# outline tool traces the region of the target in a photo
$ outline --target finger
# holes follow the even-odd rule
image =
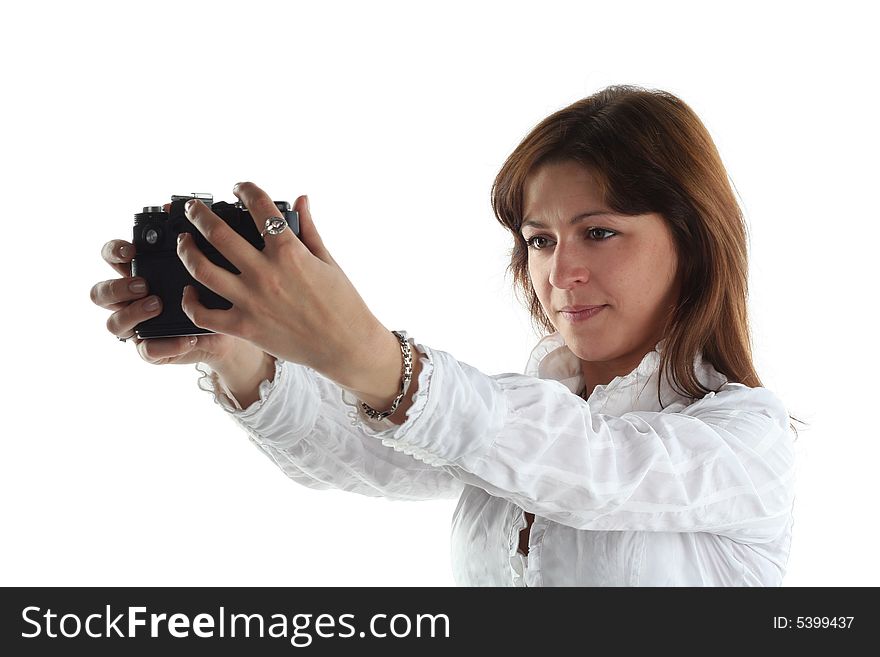
[[[237,183],[232,192],[238,197],[251,215],[259,232],[263,234],[265,229],[266,220],[272,217],[281,217],[282,214],[269,195],[253,183],[249,182]],[[264,252],[267,256],[271,256],[279,247],[293,248],[297,252],[304,252],[304,246],[297,238],[293,231],[288,227],[278,234],[265,233],[264,240],[266,245]]]
[[[193,278],[221,296],[234,303],[236,299],[240,299],[247,293],[238,276],[212,262],[201,252],[190,234],[183,232],[178,236],[177,253],[184,266]],[[253,249],[249,244],[245,243],[247,247]]]
[[[144,299],[131,303],[110,315],[106,324],[108,331],[119,338],[128,338],[135,334],[135,327],[142,322],[157,316],[162,312],[162,300],[154,294]]]
[[[140,355],[144,360],[153,364],[160,364],[168,359],[178,357],[191,351],[197,346],[197,336],[182,336],[182,337],[166,338],[155,338],[140,341],[137,345],[137,349]]]
[[[241,272],[255,269],[264,264],[264,259],[259,250],[255,248],[206,205],[198,200],[192,200],[187,202],[185,209],[186,216],[204,238]]]
[[[294,209],[298,212],[300,227],[300,239],[310,252],[326,263],[336,265],[336,263],[324,245],[313,221],[307,196],[299,196],[294,204]]]
[[[142,298],[148,294],[148,286],[146,280],[140,277],[129,277],[120,279],[113,279],[97,283],[91,288],[90,295],[92,302],[103,308],[111,310],[118,310],[134,300]]]
[[[197,292],[193,286],[187,284],[184,288],[180,307],[195,326],[219,333],[241,337],[240,315],[234,307],[228,310],[209,309],[200,303]]]
[[[135,255],[135,248],[133,244],[124,240],[116,239],[108,242],[103,246],[101,251],[103,259],[118,273],[124,276],[131,276],[131,261]]]

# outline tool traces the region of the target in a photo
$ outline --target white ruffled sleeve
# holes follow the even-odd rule
[[[198,386],[213,395],[214,399],[246,432],[250,439],[289,477],[299,483],[314,489],[334,488],[374,497],[381,496],[399,500],[417,500],[458,497],[464,485],[445,469],[432,466],[380,443],[364,432],[364,427],[371,431],[384,430],[394,425],[386,419],[378,422],[368,418],[352,395],[310,368],[277,359],[274,378],[259,385],[259,399],[245,409],[241,408],[229,391],[224,389],[216,373],[203,362],[195,366],[202,374]],[[427,390],[431,366],[424,361],[419,383],[420,390]],[[425,403],[420,392],[408,415]]]
[[[461,481],[513,502],[525,510],[575,529],[608,531],[711,532],[744,542],[770,542],[786,529],[793,506],[794,449],[786,409],[771,391],[732,383],[677,411],[632,411],[618,417],[601,414],[559,382],[512,374],[489,376],[443,352],[426,349],[433,368],[427,394],[402,425],[378,431],[365,428],[380,444],[450,472]]]

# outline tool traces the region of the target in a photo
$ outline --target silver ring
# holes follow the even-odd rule
[[[264,230],[260,235],[263,239],[267,233],[271,235],[277,235],[281,233],[286,229],[288,224],[285,219],[275,216],[277,217],[271,217],[266,220],[264,227]]]

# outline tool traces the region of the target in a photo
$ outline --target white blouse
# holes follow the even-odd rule
[[[274,380],[261,383],[259,400],[242,410],[206,364],[196,365],[204,375],[199,382],[264,451],[292,480],[315,489],[330,488],[406,500],[459,497],[452,524],[452,558],[454,579],[461,586],[780,586],[789,556],[794,495],[794,448],[787,410],[770,390],[731,383],[698,355],[694,365],[699,380],[714,391],[697,401],[677,395],[664,377],[657,400],[661,340],[633,371],[595,388],[586,401],[576,394],[584,385],[579,362],[557,332],[544,338],[532,352],[524,374],[487,375],[445,353],[410,341],[422,364],[416,397],[402,425],[368,419],[352,395],[310,368],[278,360]],[[520,530],[526,528],[525,510],[534,514],[527,557],[518,550]]]

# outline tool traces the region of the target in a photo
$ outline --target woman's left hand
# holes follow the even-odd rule
[[[242,273],[236,275],[210,262],[187,234],[178,243],[178,255],[193,278],[233,303],[229,310],[207,309],[199,302],[194,287],[188,286],[183,293],[182,308],[196,326],[244,339],[281,359],[309,366],[340,384],[355,389],[373,368],[378,357],[399,351],[396,338],[374,316],[347,277],[324,246],[310,215],[307,197],[301,195],[292,208],[299,213],[300,238],[288,227],[275,236],[266,232],[264,251],[256,249],[200,201],[190,202],[186,216],[205,238]],[[280,215],[274,201],[255,184],[247,182],[236,186],[234,192],[248,210],[262,234],[267,218]]]

